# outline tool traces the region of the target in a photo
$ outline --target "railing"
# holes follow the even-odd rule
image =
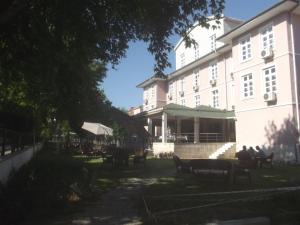
[[[199,136],[199,141],[202,142],[223,142],[225,141],[224,136],[224,134],[220,133],[200,133]]]
[[[167,142],[174,143],[193,143],[194,141],[194,133],[182,133],[179,135],[178,135],[175,133],[174,133],[167,136]],[[205,143],[216,142],[223,142],[225,141],[224,134],[220,133],[199,133],[199,142]],[[160,136],[158,137],[154,137],[153,140],[155,142],[162,142],[162,137]]]
[[[0,157],[5,156],[24,149],[25,147],[34,145],[34,142],[36,142],[35,137],[33,133],[19,132],[13,130],[2,128],[0,128]]]

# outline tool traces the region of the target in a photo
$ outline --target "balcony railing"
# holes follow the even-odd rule
[[[175,133],[174,133],[167,136],[167,142],[172,143],[193,143],[195,139],[194,138],[194,133],[182,133],[179,135],[178,135]],[[199,142],[202,143],[219,142],[223,142],[225,141],[224,134],[220,133],[199,133]],[[153,139],[154,142],[162,142],[162,136],[158,136]]]

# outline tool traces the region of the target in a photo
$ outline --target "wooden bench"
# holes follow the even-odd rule
[[[223,177],[226,182],[230,181],[231,174],[232,168],[232,164],[230,161],[217,159],[197,159],[195,160],[191,160],[190,163],[190,169],[193,174],[197,176],[217,177]]]
[[[191,172],[190,169],[190,164],[189,162],[185,162],[180,159],[177,155],[173,155],[173,160],[175,164],[176,170],[178,172],[188,173]]]

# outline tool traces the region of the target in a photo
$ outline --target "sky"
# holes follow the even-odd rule
[[[119,65],[117,65],[115,69],[108,67],[107,75],[102,86],[107,97],[112,103],[116,107],[128,109],[131,107],[142,105],[142,89],[136,87],[136,85],[151,77],[154,73],[154,67],[155,63],[154,58],[147,50],[147,43],[139,42],[130,42],[129,45],[126,56],[121,60]],[[224,15],[238,19],[247,20],[280,1],[281,0],[225,0],[225,8]],[[169,60],[173,67],[165,69],[164,73],[167,74],[175,70],[175,55],[173,51],[169,55]],[[179,39],[180,38],[175,36],[170,39],[171,43],[175,46]]]

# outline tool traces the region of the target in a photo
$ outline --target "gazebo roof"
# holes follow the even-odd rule
[[[195,108],[192,108],[172,103],[168,104],[163,107],[163,112],[167,113],[167,114],[172,116],[191,117],[205,118],[218,119],[228,119],[236,117],[234,111],[230,111],[224,110],[219,109],[208,106],[201,105]]]

